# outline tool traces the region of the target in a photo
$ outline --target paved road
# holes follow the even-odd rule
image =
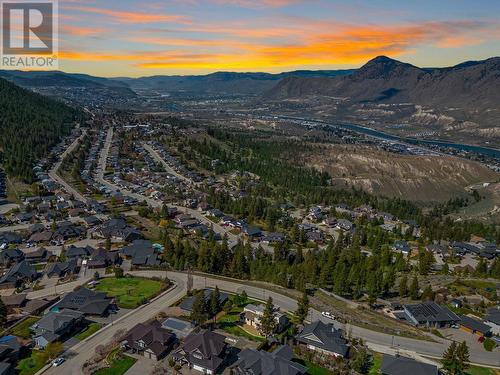
[[[87,200],[82,194],[72,187],[63,179],[58,175],[58,171],[65,157],[74,150],[83,138],[87,133],[87,130],[83,130],[82,135],[76,139],[72,143],[64,152],[60,157],[58,161],[54,164],[53,168],[49,172],[49,176],[55,181],[61,185],[69,194],[74,196],[77,199],[84,202],[87,202]]]
[[[131,197],[141,201],[146,201],[151,207],[160,208],[163,206],[163,202],[122,188],[121,189],[104,179],[104,172],[106,168],[106,162],[113,137],[113,130],[111,127],[108,131],[106,139],[99,158],[99,167],[96,178],[99,183],[106,186],[113,191],[120,191],[123,195]],[[227,234],[228,240],[228,245],[231,247],[238,243],[239,237],[217,223],[212,222],[198,211],[193,209],[169,204],[168,206],[177,208],[178,211],[188,214],[203,223],[208,227],[212,227],[214,231],[222,237]]]
[[[146,321],[178,300],[186,294],[187,275],[179,272],[168,272],[168,276],[176,285],[175,289],[163,295],[156,300],[138,309],[132,311],[115,322],[112,326],[108,325],[94,336],[72,348],[67,363],[58,368],[48,370],[48,374],[80,374],[83,363],[94,355],[95,346],[108,342],[119,329],[129,329],[138,323]],[[353,337],[360,337],[370,346],[379,351],[390,353],[400,352],[410,354],[418,353],[420,355],[435,357],[440,357],[449,344],[446,340],[436,343],[399,337],[395,337],[385,334],[354,326],[345,327],[337,322],[334,322],[337,327],[349,331]],[[235,293],[241,293],[244,289],[251,298],[265,300],[271,295],[274,303],[284,311],[294,311],[298,307],[295,300],[277,293],[257,287],[245,285],[236,280],[224,280],[194,275],[193,280],[194,288],[213,287],[217,286],[222,290]],[[492,353],[481,350],[471,349],[471,362],[494,366],[500,366],[500,359],[497,352]],[[146,277],[165,277],[165,271],[137,271],[130,274]],[[310,309],[308,320],[321,320],[327,322],[332,322],[322,316],[318,310]]]
[[[47,374],[59,374],[64,375],[71,374],[73,375],[82,374],[82,365],[95,354],[95,348],[112,340],[114,334],[120,330],[128,330],[137,324],[143,322],[156,316],[158,312],[164,310],[170,305],[174,303],[185,295],[186,287],[183,281],[179,280],[174,288],[169,291],[156,300],[137,309],[132,311],[112,324],[105,327],[95,335],[83,341],[71,348],[70,352],[64,355],[69,359],[62,366],[48,369]]]
[[[174,170],[161,156],[160,154],[149,145],[147,143],[143,143],[143,146],[151,155],[157,161],[162,164],[168,173],[190,184],[194,183],[193,181]]]

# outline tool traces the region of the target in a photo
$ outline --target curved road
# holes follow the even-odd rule
[[[174,287],[149,303],[125,315],[111,325],[105,327],[92,336],[73,347],[65,355],[68,361],[60,367],[47,369],[49,374],[81,374],[81,366],[94,355],[96,346],[106,343],[111,340],[114,334],[121,329],[129,329],[138,324],[154,317],[161,311],[165,311],[169,306],[177,301],[187,293],[187,277],[186,273],[158,271],[138,271],[130,273],[135,276],[152,277],[159,277],[163,278],[167,275],[175,283]],[[362,338],[367,345],[379,351],[415,354],[432,357],[441,357],[449,342],[445,341],[438,343],[392,336],[385,334],[354,326],[346,327],[334,321],[337,328],[348,329],[354,337]],[[250,297],[261,300],[266,300],[269,296],[273,297],[273,302],[284,311],[294,311],[298,307],[295,300],[286,296],[254,286],[244,285],[242,281],[227,279],[218,279],[207,276],[193,275],[193,285],[195,289],[218,286],[222,290],[233,293],[241,293],[244,289]],[[495,366],[500,366],[500,359],[497,352],[488,352],[476,350],[471,350],[470,360],[474,363]],[[332,322],[321,316],[319,311],[311,309],[309,313],[309,320],[321,320],[327,322]]]

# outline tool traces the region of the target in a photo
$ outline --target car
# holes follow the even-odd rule
[[[335,318],[335,316],[331,313],[327,311],[324,311],[320,314],[322,314],[322,316],[327,318],[330,319],[334,320]]]
[[[52,365],[53,367],[57,367],[61,365],[65,362],[65,359],[61,357],[57,358],[52,361]]]

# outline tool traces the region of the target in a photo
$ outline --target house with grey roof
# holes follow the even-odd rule
[[[171,332],[175,335],[177,339],[183,339],[189,335],[195,328],[195,326],[189,322],[179,319],[171,317],[162,322],[162,328],[163,328]]]
[[[176,337],[173,333],[162,327],[161,323],[155,320],[147,324],[138,324],[132,328],[122,342],[122,347],[129,351],[142,355],[148,359],[159,360],[165,357],[172,348],[176,341]]]
[[[53,308],[54,311],[64,310],[69,309],[78,311],[86,315],[93,315],[102,316],[108,313],[112,303],[112,299],[108,297],[105,293],[92,291],[83,287],[66,294]]]
[[[187,337],[182,345],[172,353],[172,357],[176,362],[182,365],[187,364],[192,369],[210,375],[215,374],[222,364],[226,354],[226,348],[225,337],[219,334],[206,330],[201,330],[200,332],[192,333]]]
[[[50,263],[46,271],[46,274],[49,278],[53,277],[57,277],[59,278],[74,274],[78,272],[78,267],[76,259],[73,258],[66,262],[58,262]]]
[[[62,341],[66,336],[75,331],[78,326],[82,323],[84,315],[83,313],[69,309],[65,309],[64,311],[51,311],[30,327],[30,329],[33,333],[33,339],[37,348],[45,348],[50,343],[57,341]]]
[[[466,315],[461,315],[459,325],[462,330],[471,333],[480,337],[489,336],[491,333],[491,327],[488,325],[478,320],[473,318]]]
[[[16,264],[4,275],[0,279],[0,289],[11,288],[15,288],[24,284],[25,283],[34,281],[38,277],[38,273],[35,268],[26,261],[21,262]]]
[[[332,323],[326,324],[319,320],[305,326],[304,328],[295,338],[300,344],[304,345],[307,349],[317,351],[335,357],[346,357],[349,350],[348,342],[343,338],[340,330],[336,329]]]
[[[412,305],[404,305],[403,308],[405,315],[405,319],[412,325],[425,327],[440,328],[449,327],[456,324],[460,321],[460,317],[459,317],[445,306],[441,306],[432,301],[428,301]]]
[[[403,374],[414,375],[438,375],[439,373],[437,366],[420,362],[413,359],[399,356],[393,356],[384,354],[380,370],[382,375],[399,375]]]
[[[261,320],[264,314],[265,307],[266,306],[262,304],[260,305],[249,304],[244,307],[243,311],[240,316],[240,320],[245,324],[255,328],[258,332],[262,333],[262,329]],[[280,332],[284,330],[289,324],[289,320],[286,314],[281,313],[279,307],[275,306],[274,308],[275,332]]]
[[[496,335],[500,335],[500,306],[496,306],[498,307],[494,307],[487,310],[487,313],[484,319],[485,323],[486,324],[491,327],[491,329],[492,333]]]
[[[158,266],[161,262],[158,256],[157,252],[154,248],[151,242],[147,240],[135,240],[133,243],[121,249],[119,252],[122,257],[126,259],[130,259],[132,265],[138,267],[143,266]]]
[[[293,355],[292,349],[288,346],[280,346],[271,353],[247,348],[241,351],[238,355],[238,360],[231,368],[234,374],[241,375],[299,375],[306,374],[307,368],[297,363],[292,361]]]

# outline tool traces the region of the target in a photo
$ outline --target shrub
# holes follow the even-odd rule
[[[496,343],[491,339],[490,338],[486,338],[483,343],[484,349],[491,352],[496,347]]]

